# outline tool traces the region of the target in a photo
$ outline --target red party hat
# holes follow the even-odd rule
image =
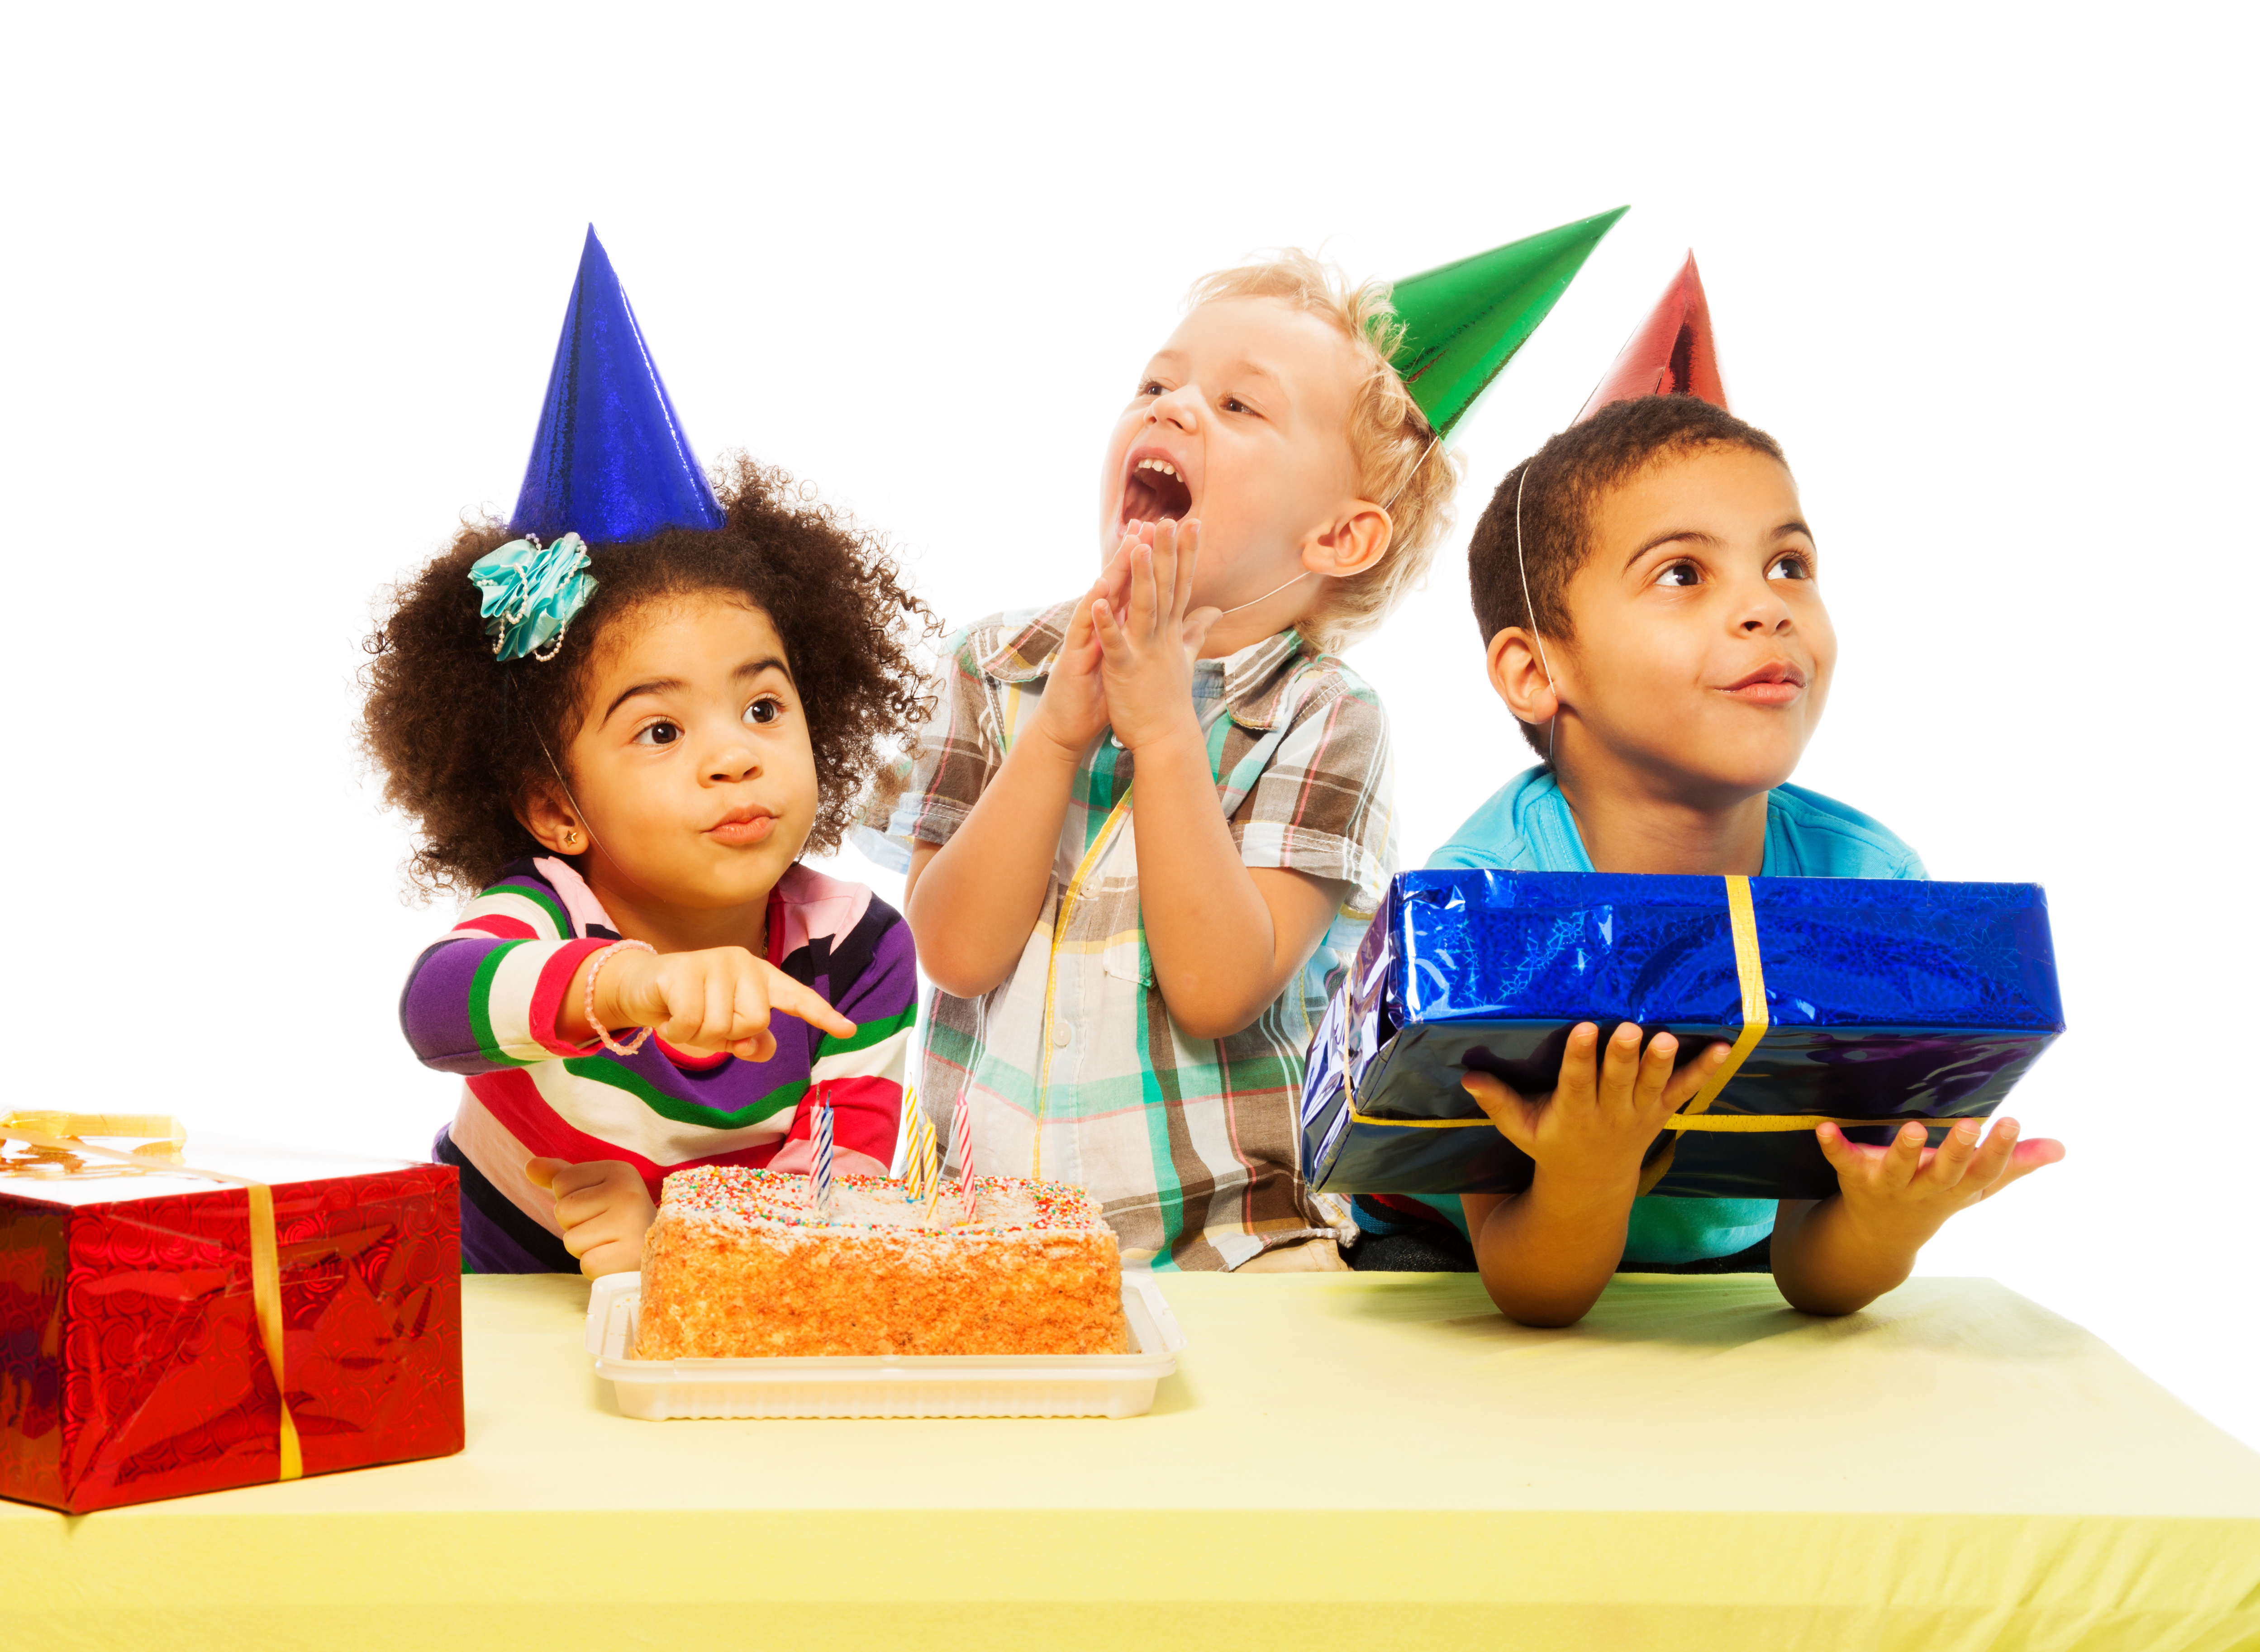
[[[1610,403],[1656,394],[1690,394],[1723,408],[1728,405],[1717,360],[1705,293],[1692,252],[1642,325],[1629,340],[1573,422],[1580,422]]]

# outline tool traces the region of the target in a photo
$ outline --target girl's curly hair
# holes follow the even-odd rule
[[[447,552],[386,594],[377,626],[366,640],[361,747],[384,778],[384,798],[415,821],[418,840],[406,868],[411,888],[425,896],[484,889],[511,861],[541,851],[514,809],[564,753],[584,717],[589,662],[608,626],[651,601],[710,591],[741,597],[766,613],[779,634],[808,719],[820,798],[807,849],[821,854],[837,846],[888,746],[905,740],[931,707],[914,646],[940,629],[878,537],[861,531],[787,475],[735,454],[723,462],[717,491],[726,517],[719,529],[669,528],[645,540],[605,546],[590,554],[597,589],[552,660],[497,662],[483,627],[470,564],[517,535],[492,522],[467,526]]]

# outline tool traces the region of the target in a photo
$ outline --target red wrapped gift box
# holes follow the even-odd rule
[[[164,1170],[121,1175],[90,1154],[78,1160],[93,1175],[0,1176],[0,1495],[75,1513],[291,1477],[456,1452],[463,1447],[458,1191],[453,1167],[357,1160],[191,1141],[184,1162],[255,1188]],[[262,1335],[254,1252],[262,1191],[273,1208],[268,1302],[278,1336]],[[269,1342],[279,1342],[282,1372],[279,1391]]]

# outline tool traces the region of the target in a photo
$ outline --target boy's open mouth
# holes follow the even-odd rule
[[[1120,526],[1134,521],[1181,520],[1191,513],[1191,493],[1174,461],[1164,455],[1148,451],[1133,454],[1124,484]]]

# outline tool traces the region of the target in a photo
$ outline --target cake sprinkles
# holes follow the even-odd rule
[[[703,1166],[667,1177],[659,1213],[646,1240],[636,1357],[643,1359],[877,1355],[1045,1355],[1115,1353],[1126,1346],[1117,1241],[1090,1196],[1070,1184],[994,1176],[976,1177],[974,1219],[962,1221],[954,1196],[933,1206],[912,1200],[900,1180],[862,1176],[836,1176],[828,1212],[816,1209],[808,1177],[735,1166]]]

